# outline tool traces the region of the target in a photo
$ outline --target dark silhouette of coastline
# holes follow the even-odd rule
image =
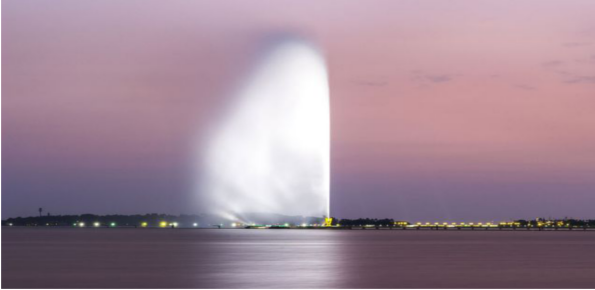
[[[231,223],[236,223],[240,225],[241,221],[233,221],[224,219],[217,216],[205,214],[197,215],[175,215],[151,213],[150,214],[122,215],[98,215],[92,214],[70,215],[55,215],[22,217],[10,218],[2,221],[2,226],[53,226],[104,227],[198,227],[202,228],[223,227],[229,227]],[[323,218],[314,217],[288,216],[273,214],[248,214],[249,219],[259,224],[267,224],[271,225],[282,224],[321,224]]]
[[[252,214],[251,219],[255,223],[243,223],[239,221],[226,220],[212,215],[172,215],[152,213],[141,215],[96,215],[92,214],[72,215],[53,215],[10,218],[2,221],[2,226],[33,226],[86,227],[131,227],[152,228],[156,227],[165,228],[224,228],[235,227],[240,228],[263,227],[276,228],[305,227],[325,227],[324,218],[312,217],[289,216],[270,214]],[[350,229],[355,228],[364,229],[368,228],[377,229],[448,229],[503,229],[550,229],[595,228],[595,219],[586,220],[565,218],[561,219],[548,219],[540,218],[533,220],[515,220],[506,222],[490,223],[412,223],[405,221],[397,221],[388,218],[382,219],[363,218],[355,219],[341,219],[333,218],[331,223],[327,227]]]

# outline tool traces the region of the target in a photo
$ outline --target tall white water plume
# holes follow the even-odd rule
[[[228,219],[250,222],[245,214],[254,213],[313,216],[329,216],[330,166],[330,123],[328,78],[324,60],[317,50],[305,42],[295,39],[285,39],[269,45],[260,61],[235,96],[233,105],[216,128],[206,147],[202,186],[202,198],[212,212]]]

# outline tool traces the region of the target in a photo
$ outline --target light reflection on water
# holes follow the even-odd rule
[[[6,288],[20,287],[47,288],[51,287],[68,288],[76,287],[89,288],[292,288],[391,288],[506,287],[577,288],[595,286],[595,232],[478,232],[394,231],[284,230],[231,230],[153,229],[77,229],[5,228],[2,232],[2,286]]]

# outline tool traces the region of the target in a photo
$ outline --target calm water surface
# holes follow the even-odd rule
[[[495,232],[424,231],[292,230],[248,230],[148,229],[2,228],[2,288],[312,288],[473,288],[477,287],[500,288],[595,288],[595,232]]]

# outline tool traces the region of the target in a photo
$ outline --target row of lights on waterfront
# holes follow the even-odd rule
[[[179,224],[176,222],[171,222],[171,223],[163,221],[159,223],[159,227],[178,227]],[[78,227],[85,227],[87,226],[85,222],[76,222],[78,223],[73,223],[73,226]],[[100,227],[103,225],[99,222],[94,222],[92,227]],[[150,225],[146,222],[143,222],[139,225],[142,227],[147,227]],[[111,227],[115,227],[118,225],[114,222],[107,224]],[[197,223],[192,223],[193,227],[197,227],[200,225]],[[14,224],[10,223],[9,225],[10,227]]]
[[[84,227],[87,225],[83,222],[79,222],[77,223],[73,223],[73,226]],[[94,222],[93,225],[95,227],[100,227],[101,225],[102,224],[98,222]],[[118,225],[114,222],[112,222],[108,224],[110,225],[108,226],[112,227],[116,227]]]
[[[178,227],[180,223],[176,222],[169,222],[163,221],[158,224],[160,228],[161,227]],[[85,227],[88,225],[84,222],[77,222],[72,224],[74,225],[72,226],[79,227]],[[230,226],[233,227],[237,227],[244,226],[244,224],[235,223],[231,223]],[[103,225],[99,222],[94,222],[92,227],[100,227]],[[314,226],[318,226],[314,224],[309,224],[303,223],[300,225],[303,227]],[[147,227],[150,225],[146,222],[141,222],[140,225],[142,227]],[[118,225],[114,222],[110,222],[112,223],[108,223],[109,227],[115,227]],[[192,225],[193,227],[197,227],[200,225],[197,223],[193,223]],[[289,227],[291,225],[287,223],[286,223],[281,226]],[[255,226],[255,224],[250,224],[251,226]],[[10,223],[9,226],[12,226],[12,223]],[[224,224],[220,224],[221,227]]]
[[[520,226],[520,223],[516,222],[501,223],[497,224],[487,223],[486,224],[480,223],[475,224],[473,223],[461,223],[457,225],[456,223],[451,223],[450,225],[447,223],[436,223],[432,224],[428,222],[424,224],[420,223],[417,223],[413,225],[409,224],[403,224],[399,223],[398,225],[410,227],[425,226],[447,226],[451,227],[460,226],[466,227],[467,226],[488,227],[507,226]],[[563,227],[567,225],[562,222],[555,223],[538,223],[537,227],[551,227],[558,226]],[[166,227],[178,227],[179,224],[176,222],[169,223],[164,221],[159,223],[159,227],[165,228]],[[73,222],[73,226],[78,227],[86,227],[86,223],[82,222],[74,223]],[[310,224],[302,223],[300,227],[319,226],[316,224]],[[97,222],[93,222],[93,227],[102,227],[101,223]],[[243,226],[243,224],[232,223],[230,226],[233,227]],[[142,222],[140,226],[143,227],[148,227],[148,222]],[[111,227],[116,227],[117,225],[114,221],[108,224]],[[192,223],[193,227],[197,227],[200,225],[197,223]],[[286,223],[282,226],[289,227],[290,225]],[[8,226],[13,226],[13,223],[8,223]],[[371,227],[375,225],[365,225]],[[251,224],[251,226],[255,226],[255,224]],[[223,227],[223,224],[219,225]],[[50,224],[45,224],[48,226]]]
[[[178,227],[179,224],[176,222],[169,223],[164,221],[159,223],[159,227]],[[83,222],[73,223],[73,226],[84,227],[87,225]],[[93,224],[94,227],[101,227],[101,223],[95,221]],[[148,227],[148,222],[142,222],[140,227]],[[231,223],[231,227],[236,227],[241,226],[241,224]],[[109,224],[110,227],[114,227],[117,225],[114,221]],[[423,225],[428,226],[433,224],[427,223],[424,224],[420,223],[416,223],[416,225]],[[471,226],[475,223],[470,223],[466,224],[462,223],[459,225],[464,226],[468,225]],[[312,224],[306,224],[301,224],[302,227],[313,226]],[[198,227],[199,223],[193,223],[193,227]],[[485,225],[481,223],[478,223],[474,225],[480,226]],[[486,223],[485,226],[492,226],[492,223]],[[290,226],[287,222],[282,226]],[[440,225],[439,223],[435,223],[432,225]],[[443,223],[444,226],[448,225],[448,223]],[[452,223],[451,225],[456,225],[456,223]],[[8,226],[12,226],[11,222]],[[500,223],[503,224],[505,223]]]
[[[509,226],[521,226],[521,223],[517,222],[511,222],[489,223],[458,223],[460,224],[454,223],[449,224],[447,223],[434,223],[432,224],[428,222],[424,224],[418,222],[414,225],[408,225],[411,226],[441,226],[439,225],[446,226],[471,226],[486,227]],[[539,227],[546,226],[565,226],[564,222],[559,221],[557,222],[545,222],[547,223],[540,222],[536,225]]]

